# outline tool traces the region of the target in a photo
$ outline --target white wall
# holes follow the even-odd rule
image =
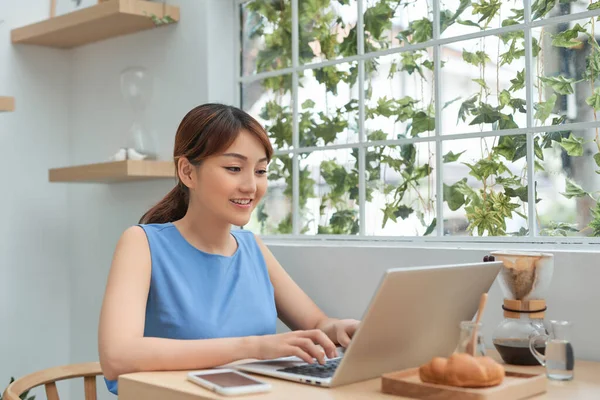
[[[462,247],[458,245],[441,247],[406,245],[367,246],[349,243],[300,245],[270,243],[270,249],[296,282],[304,289],[327,314],[336,317],[360,319],[380,281],[384,271],[389,268],[480,262],[489,251],[498,249],[496,245]],[[546,320],[557,319],[574,321],[574,350],[578,358],[600,361],[600,350],[596,332],[600,331],[600,319],[596,311],[600,306],[600,297],[597,292],[600,279],[599,252],[589,250],[553,251],[550,246],[536,246],[528,249],[553,253],[555,257],[555,268],[552,282],[548,292]],[[503,296],[497,281],[490,290],[486,309],[482,317],[484,337],[490,348],[492,332],[503,319],[502,301]],[[519,246],[522,251],[526,246]]]
[[[104,161],[123,145],[131,116],[128,106],[120,96],[120,71],[130,66],[143,66],[151,72],[155,79],[153,98],[147,112],[147,126],[152,128],[157,139],[160,159],[171,160],[175,133],[182,118],[193,107],[209,101],[234,103],[234,85],[233,3],[219,0],[169,0],[169,4],[180,6],[181,20],[177,24],[84,46],[73,50],[71,64],[73,73],[71,78],[70,163],[75,164]],[[73,184],[68,186],[70,224],[69,231],[72,303],[70,312],[72,327],[71,362],[97,361],[97,324],[105,284],[116,242],[123,230],[136,223],[144,212],[164,196],[174,185],[174,181],[167,180],[125,184]],[[99,382],[99,398],[115,398],[107,392],[103,383]],[[72,392],[75,397],[79,388],[76,384]]]
[[[69,362],[70,354],[69,275],[67,193],[63,187],[48,184],[48,167],[68,163],[69,79],[70,63],[60,52],[42,48],[11,46],[10,29],[47,17],[49,0],[28,0],[29,9],[6,0],[1,0],[0,5],[0,53],[0,95],[10,95],[16,97],[16,112],[0,114],[0,209],[3,213],[0,234],[0,391],[4,390],[11,376],[17,377],[35,370]]]

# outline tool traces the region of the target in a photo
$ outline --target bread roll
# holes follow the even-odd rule
[[[465,353],[455,353],[447,359],[438,357],[433,358],[429,363],[424,365],[419,368],[419,373],[420,377],[423,382],[460,387],[476,388],[496,386],[503,382],[505,374],[504,368],[490,357],[474,357]]]

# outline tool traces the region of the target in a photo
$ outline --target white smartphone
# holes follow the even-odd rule
[[[253,393],[266,392],[271,390],[271,385],[255,378],[249,375],[233,369],[213,369],[201,370],[189,372],[187,376],[190,381],[215,392],[220,394],[229,396],[247,394]]]

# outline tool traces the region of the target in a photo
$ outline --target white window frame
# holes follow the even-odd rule
[[[436,84],[434,93],[435,115],[435,132],[434,136],[380,141],[367,141],[365,134],[365,100],[364,96],[365,60],[371,58],[428,48],[433,48],[434,82],[440,82],[440,69],[441,47],[446,44],[524,30],[525,38],[526,105],[533,104],[531,73],[533,62],[531,40],[531,31],[535,28],[600,16],[600,9],[531,21],[531,0],[523,0],[524,23],[456,36],[442,38],[440,34],[439,11],[439,0],[433,0],[433,39],[422,43],[401,46],[364,54],[363,2],[358,0],[357,40],[358,44],[357,55],[344,58],[315,63],[299,64],[298,0],[290,0],[292,9],[292,67],[283,69],[242,76],[241,65],[241,41],[236,39],[236,100],[241,104],[241,85],[280,75],[292,75],[292,149],[275,150],[275,155],[292,155],[293,170],[292,175],[292,212],[293,234],[260,235],[268,240],[323,241],[397,242],[472,243],[563,244],[571,248],[589,248],[588,244],[600,244],[600,238],[588,237],[553,237],[539,236],[535,218],[528,217],[529,236],[460,237],[444,236],[443,209],[443,167],[436,168],[436,236],[378,236],[365,234],[365,214],[366,204],[365,165],[366,149],[373,146],[400,145],[410,143],[431,142],[436,144],[436,165],[443,166],[442,145],[444,141],[523,134],[527,136],[527,160],[534,160],[534,137],[535,133],[586,129],[600,127],[600,121],[583,122],[548,126],[534,126],[533,107],[527,107],[526,127],[522,128],[441,135],[441,85]],[[310,235],[300,234],[299,201],[299,154],[305,152],[351,148],[359,148],[359,219],[360,231],[358,235]],[[359,142],[312,147],[299,147],[298,116],[298,72],[356,61],[358,64]],[[241,34],[240,6],[252,0],[233,0],[235,4],[235,38]],[[534,163],[527,162],[527,182],[534,182]],[[528,184],[528,199],[535,199],[535,185]],[[528,202],[528,216],[536,215],[534,202]]]

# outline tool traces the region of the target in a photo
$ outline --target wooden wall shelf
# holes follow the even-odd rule
[[[0,112],[11,112],[15,110],[15,101],[14,97],[12,97],[0,96]]]
[[[61,48],[71,48],[109,38],[141,31],[163,25],[162,23],[156,24],[153,19],[153,15],[160,19],[168,18],[174,22],[179,21],[180,16],[179,7],[160,3],[141,0],[108,0],[98,4],[67,14],[55,17],[33,24],[11,30],[11,39],[13,43],[38,45]]]
[[[173,162],[167,161],[149,161],[128,160],[124,161],[109,162],[52,169],[49,170],[49,182],[111,183],[158,179],[175,179],[175,171]]]

